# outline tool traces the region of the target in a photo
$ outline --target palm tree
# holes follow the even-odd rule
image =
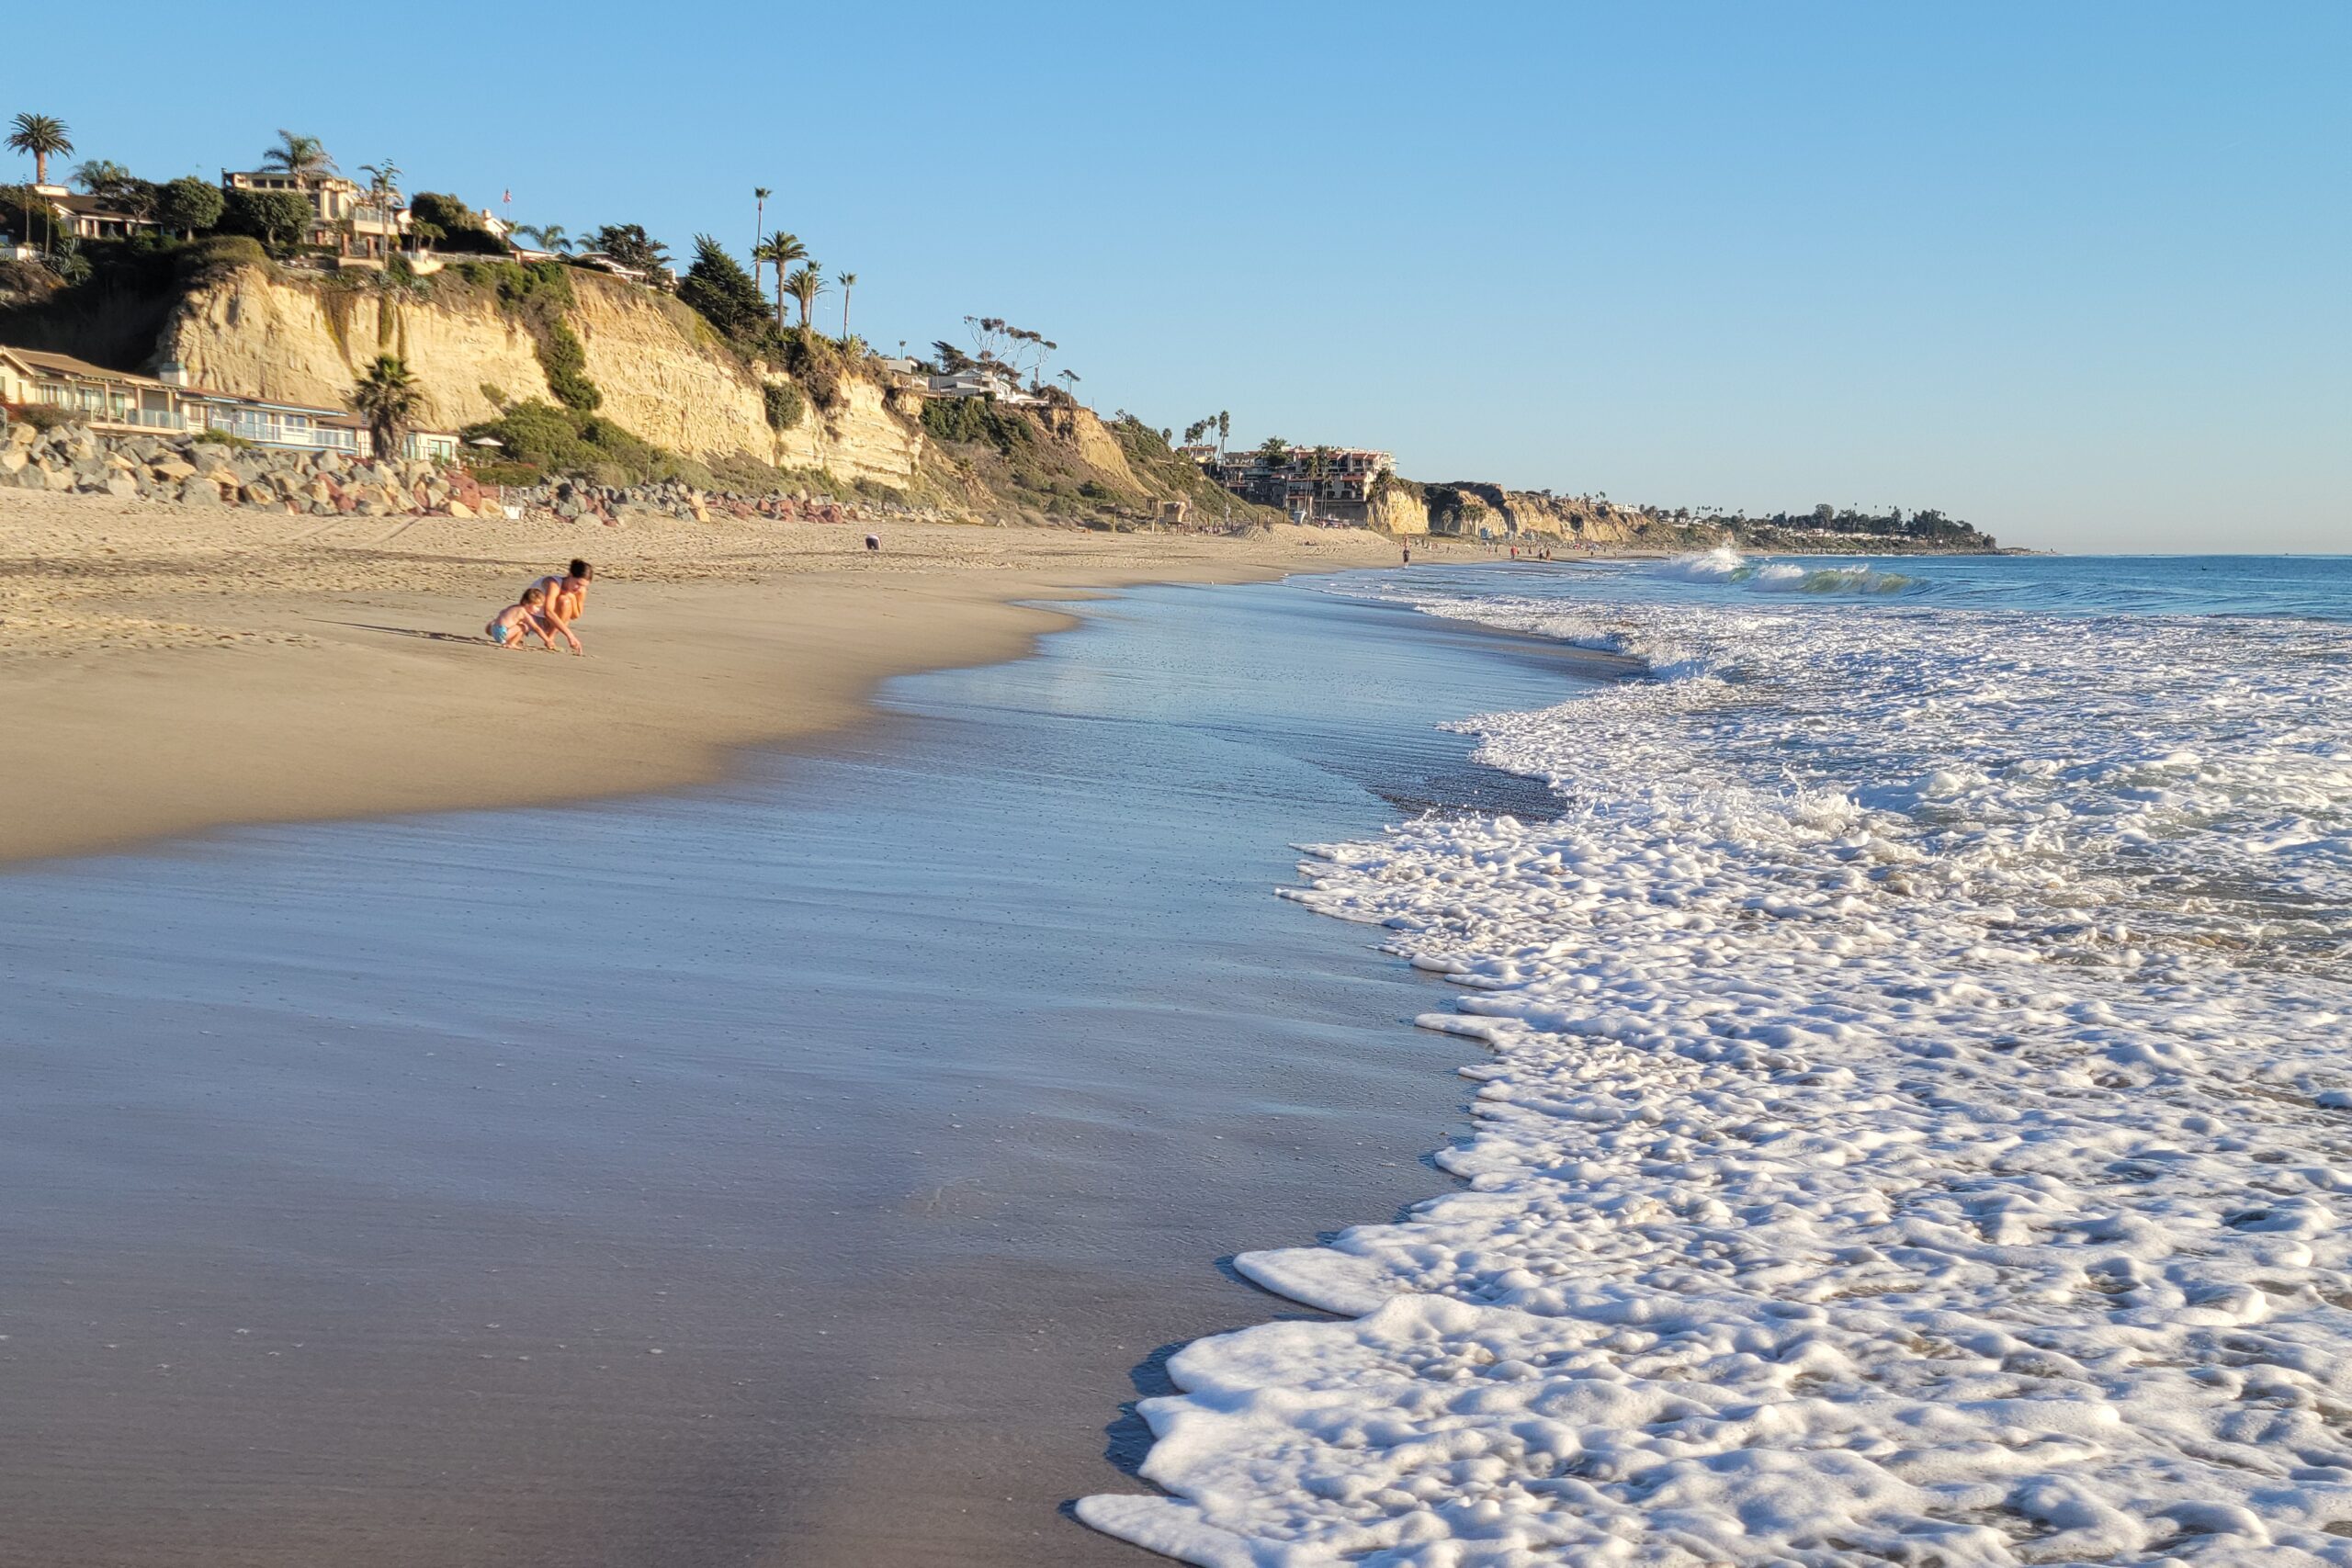
[[[786,292],[786,268],[792,262],[804,260],[808,254],[804,245],[794,234],[779,231],[757,247],[754,254],[758,260],[774,265],[777,273],[776,296],[776,327],[780,333],[786,325],[784,303]]]
[[[513,230],[514,234],[530,238],[537,248],[558,254],[569,254],[574,245],[563,225],[558,224],[543,225],[519,225]]]
[[[786,280],[786,290],[798,302],[800,316],[799,325],[805,330],[808,325],[815,300],[827,288],[824,277],[817,264],[810,260],[797,268]]]
[[[392,248],[394,203],[399,195],[398,186],[401,172],[396,163],[388,158],[379,164],[362,165],[362,173],[368,176],[368,209],[373,211],[379,225],[378,243],[387,254]]]
[[[850,303],[851,292],[858,279],[855,272],[844,272],[836,276],[836,281],[842,290],[843,323],[842,339],[845,344],[849,337]]]
[[[402,360],[396,355],[379,355],[356,385],[351,395],[352,407],[368,421],[375,455],[379,461],[397,460],[401,456],[404,434],[424,405],[424,394]]]
[[[36,164],[36,185],[47,185],[47,161],[50,156],[70,154],[74,150],[65,123],[53,117],[29,113],[19,113],[14,117],[12,131],[6,141],[8,148],[34,158]]]
[[[755,238],[753,250],[754,261],[754,286],[760,286],[763,263],[761,249],[764,235],[764,202],[772,194],[770,187],[755,186],[754,192],[756,204]]]
[[[1229,412],[1220,411],[1216,421],[1218,436],[1219,457],[1223,458],[1231,426]]]
[[[338,173],[337,165],[318,137],[298,135],[281,129],[278,133],[279,144],[265,152],[262,162],[264,169],[299,176],[311,176]]]
[[[119,195],[134,177],[126,166],[108,160],[88,160],[77,166],[72,176],[91,196],[105,197]]]

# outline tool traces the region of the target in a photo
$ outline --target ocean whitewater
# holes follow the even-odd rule
[[[1426,817],[1370,841],[1315,847],[1293,897],[1322,913],[1385,928],[1388,949],[1461,989],[1453,1008],[1417,1021],[1480,1043],[1472,1134],[1437,1156],[1467,1188],[1318,1246],[1243,1255],[1250,1279],[1349,1321],[1283,1321],[1193,1343],[1170,1362],[1179,1393],[1141,1406],[1157,1439],[1142,1472],[1168,1495],[1088,1497],[1078,1511],[1093,1527],[1198,1565],[1995,1565],[2352,1564],[2352,562],[1910,561],[1876,569],[1716,557],[1669,565],[1392,573],[1369,591],[1430,614],[1638,657],[1650,672],[1546,709],[1470,719],[1484,761],[1551,784],[1558,818]]]

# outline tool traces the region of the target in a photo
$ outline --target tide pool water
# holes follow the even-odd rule
[[[1645,674],[1561,703],[1465,719],[1481,760],[1547,785],[1555,815],[1431,814],[1313,851],[1291,898],[1382,931],[1389,950],[1460,993],[1419,1024],[1477,1044],[1474,1134],[1437,1156],[1464,1188],[1318,1245],[1244,1253],[1244,1275],[1350,1321],[1277,1323],[1191,1344],[1169,1363],[1181,1393],[1145,1402],[1158,1496],[1097,1495],[1080,1510],[1096,1527],[1199,1564],[1775,1564],[1999,1568],[2028,1563],[2352,1564],[2352,564],[2340,559],[1747,561],[1724,553],[1679,562],[1429,570],[1331,585],[1443,617],[1634,657]]]

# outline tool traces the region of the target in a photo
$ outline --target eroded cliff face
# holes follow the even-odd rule
[[[244,267],[186,295],[161,333],[154,359],[183,365],[196,384],[246,396],[330,407],[343,407],[360,371],[382,352],[401,355],[429,397],[431,422],[451,428],[495,418],[493,397],[554,400],[529,325],[484,289],[443,288],[420,299],[356,294]],[[860,378],[844,378],[834,408],[820,410],[812,395],[797,425],[779,434],[767,424],[761,381],[782,375],[738,360],[695,313],[667,296],[582,271],[571,278],[574,301],[562,314],[584,349],[587,374],[603,396],[600,412],[650,442],[698,459],[741,453],[772,464],[903,486],[923,465],[923,438],[914,419],[891,408],[886,389]]]
[[[1487,536],[1498,539],[1520,537],[1618,545],[1640,542],[1656,521],[1645,514],[1600,500],[1555,497],[1535,492],[1512,491],[1493,484],[1461,481],[1427,487],[1423,508],[1427,532],[1476,539],[1484,529]]]

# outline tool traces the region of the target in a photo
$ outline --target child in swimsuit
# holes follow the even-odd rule
[[[525,590],[519,602],[503,609],[486,626],[485,633],[494,645],[511,649],[522,648],[526,633],[537,633],[550,652],[556,646],[548,629],[542,611],[546,601],[545,591],[535,585]]]

